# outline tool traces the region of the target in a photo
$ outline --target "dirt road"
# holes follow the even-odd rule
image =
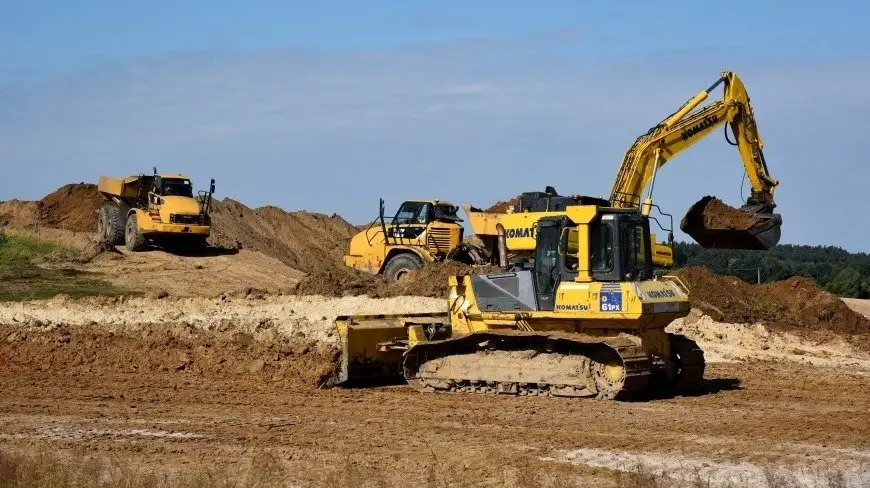
[[[320,479],[336,470],[355,470],[367,476],[401,478],[414,487],[434,462],[444,476],[477,480],[479,486],[510,486],[509,480],[525,472],[568,473],[581,479],[606,482],[635,459],[677,475],[698,469],[715,481],[741,476],[750,483],[762,476],[762,467],[777,466],[793,474],[838,468],[855,487],[870,480],[870,376],[856,370],[771,362],[719,363],[708,366],[706,394],[633,403],[473,395],[421,394],[399,385],[368,390],[318,389],[314,385],[330,352],[304,338],[255,339],[253,334],[236,331],[214,332],[182,325],[154,326],[137,329],[55,325],[39,327],[5,326],[0,331],[0,444],[16,448],[47,447],[53,451],[80,450],[129,459],[144,466],[169,466],[182,469],[202,463],[242,471],[251,458],[271,451],[298,480]]]

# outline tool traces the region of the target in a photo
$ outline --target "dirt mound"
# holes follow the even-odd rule
[[[104,200],[97,191],[97,184],[79,183],[65,185],[42,198],[38,203],[40,226],[57,228],[80,232],[96,232],[98,212]]]
[[[730,206],[726,204],[719,199],[711,196],[705,196],[693,205],[681,221],[681,229],[685,230],[689,228],[704,228],[712,230],[748,230],[765,221],[764,220]]]
[[[296,293],[302,295],[349,296],[366,295],[373,298],[387,298],[403,296],[414,296],[440,298],[446,298],[448,293],[448,277],[454,275],[479,274],[500,270],[495,266],[472,267],[455,261],[446,261],[427,265],[422,269],[409,273],[398,282],[388,282],[381,277],[345,268],[338,268],[314,274],[302,280],[296,289]]]
[[[372,292],[371,297],[420,296],[438,298],[446,298],[449,290],[448,280],[451,275],[461,276],[475,274],[493,273],[501,270],[496,266],[481,266],[477,267],[465,265],[454,261],[446,261],[429,265],[421,269],[408,274],[399,281],[385,284]]]
[[[518,198],[513,198],[506,201],[499,201],[494,204],[490,207],[485,210],[485,212],[494,213],[505,213],[508,208],[513,208],[519,202]]]
[[[288,212],[273,206],[252,209],[237,201],[228,198],[215,203],[212,216],[213,230],[209,240],[213,246],[228,249],[249,249],[258,251],[278,259],[293,268],[308,273],[320,272],[342,266],[349,239],[356,231],[355,227],[337,215],[330,216],[306,211]]]
[[[39,207],[37,202],[28,201],[14,200],[4,201],[0,202],[0,227],[9,227],[21,229],[35,228],[38,224]]]
[[[315,388],[332,372],[338,353],[336,348],[313,341],[276,335],[270,340],[256,339],[252,334],[238,331],[222,333],[171,326],[155,326],[136,331],[118,330],[112,331],[100,326],[66,326],[27,330],[20,327],[0,325],[0,360],[9,371],[17,369],[51,371],[55,370],[89,372],[97,371],[101,374],[176,371],[201,375],[235,378],[247,376],[262,377],[271,381]]]
[[[834,334],[843,337],[864,350],[870,350],[870,320],[850,309],[841,299],[821,288],[808,278],[796,276],[777,282],[758,285],[749,284],[738,278],[718,275],[703,267],[690,267],[677,270],[676,274],[687,284],[691,293],[692,306],[702,311],[716,321],[736,323],[761,323],[772,329],[793,332],[806,336],[822,337],[827,334]]]

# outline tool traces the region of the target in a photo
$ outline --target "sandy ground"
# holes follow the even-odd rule
[[[844,302],[853,310],[860,313],[866,317],[870,318],[870,300],[866,299],[844,298]]]
[[[631,469],[637,461],[681,479],[699,471],[718,487],[730,480],[753,486],[768,469],[814,480],[828,469],[839,469],[852,487],[870,484],[870,381],[867,358],[848,350],[843,344],[813,345],[751,327],[717,324],[702,316],[674,326],[699,340],[711,359],[703,394],[630,403],[571,399],[418,393],[403,385],[361,389],[318,389],[315,383],[317,361],[328,356],[292,341],[334,342],[331,321],[337,314],[437,310],[444,306],[442,299],[390,298],[245,297],[203,298],[54,300],[0,305],[0,405],[0,446],[25,449],[79,450],[129,459],[147,466],[171,466],[181,469],[201,463],[242,468],[250,457],[271,451],[301,479],[316,477],[351,460],[356,469],[412,480],[425,464],[437,463],[455,476],[480,480],[480,486],[505,486],[520,466],[540,472],[567,472],[583,481],[608,483],[615,471]]]
[[[276,259],[255,251],[243,250],[230,252],[214,251],[202,256],[180,256],[160,250],[152,250],[136,253],[128,251],[122,246],[118,246],[119,253],[105,252],[89,263],[72,267],[86,271],[102,273],[107,280],[117,285],[153,293],[165,292],[172,296],[184,297],[205,296],[215,296],[225,293],[232,293],[252,287],[274,293],[291,289],[305,274],[289,267]]]

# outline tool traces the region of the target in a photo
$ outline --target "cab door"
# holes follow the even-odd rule
[[[555,293],[561,278],[561,269],[558,248],[561,232],[561,219],[542,219],[537,223],[534,274],[534,281],[536,293],[538,310],[547,311],[553,311],[555,302]]]

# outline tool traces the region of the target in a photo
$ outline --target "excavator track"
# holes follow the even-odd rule
[[[470,392],[480,393],[577,397],[592,397],[602,399],[627,399],[647,388],[651,372],[651,363],[637,339],[630,337],[600,337],[554,332],[529,332],[512,330],[479,332],[463,336],[417,344],[407,351],[403,366],[405,378],[412,387],[421,391]]]

